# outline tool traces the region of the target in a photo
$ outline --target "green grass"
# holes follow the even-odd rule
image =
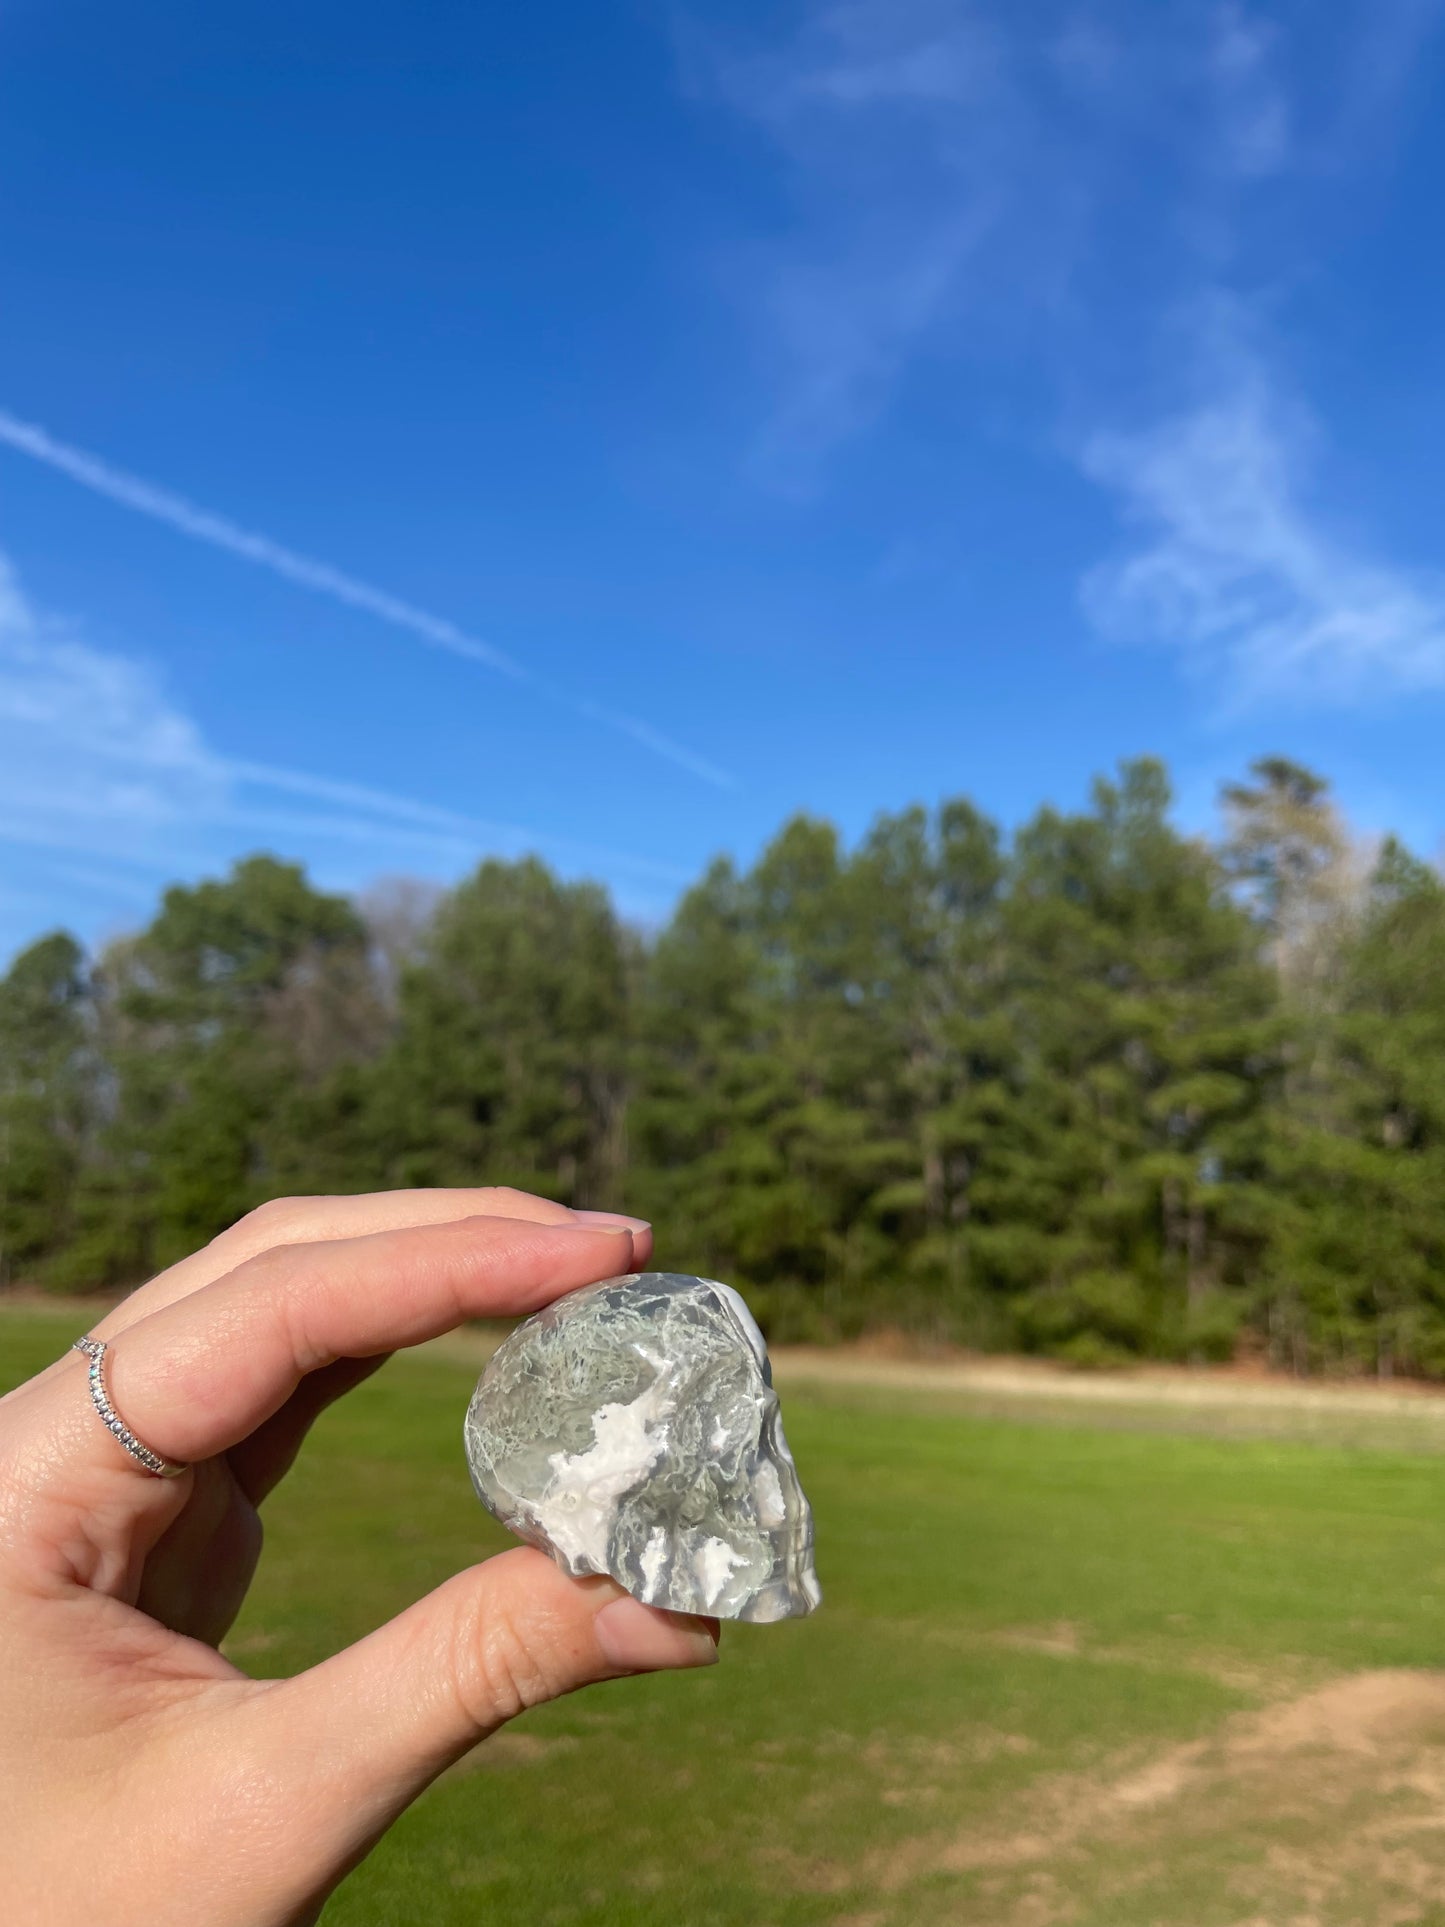
[[[1445,1789],[1445,1714],[1422,1682],[1421,1718],[1295,1742],[1259,1740],[1254,1710],[1371,1669],[1445,1666],[1445,1460],[1352,1422],[1351,1443],[1199,1436],[1155,1415],[1146,1431],[1078,1412],[984,1417],[963,1407],[809,1386],[786,1394],[789,1434],[816,1511],[825,1609],[806,1623],[727,1631],[722,1665],[705,1674],[620,1683],[531,1714],[424,1797],[330,1904],[325,1927],[811,1927],[1128,1927],[1445,1922],[1445,1844],[1436,1818]],[[323,1421],[294,1476],[267,1508],[268,1548],[255,1591],[227,1649],[254,1672],[291,1672],[349,1641],[454,1570],[506,1542],[472,1497],[458,1439],[472,1371],[431,1355],[400,1359]],[[63,1318],[11,1315],[0,1320],[0,1388],[56,1354],[74,1333]]]

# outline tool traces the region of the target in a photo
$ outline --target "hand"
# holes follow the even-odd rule
[[[315,1416],[399,1349],[479,1316],[529,1313],[571,1289],[645,1265],[652,1243],[645,1225],[501,1191],[441,1191],[283,1202],[265,1207],[127,1299],[99,1324],[113,1406],[146,1446],[191,1468],[175,1480],[153,1477],[105,1430],[88,1396],[86,1358],[73,1352],[0,1401],[0,1881],[5,1919],[29,1927],[290,1927],[313,1920],[328,1892],[438,1772],[518,1711],[593,1681],[716,1658],[716,1625],[643,1607],[605,1579],[574,1581],[536,1550],[517,1548],[457,1576],[369,1637],[292,1680],[251,1681],[215,1650],[242,1602],[261,1548],[258,1506],[289,1468]]]

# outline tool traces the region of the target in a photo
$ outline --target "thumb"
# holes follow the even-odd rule
[[[353,1860],[440,1771],[515,1714],[589,1683],[636,1673],[710,1665],[717,1660],[717,1622],[645,1607],[607,1579],[572,1579],[534,1548],[517,1548],[464,1572],[355,1645],[265,1695],[256,1711],[274,1722],[285,1778],[295,1784],[317,1847],[334,1829],[345,1860]]]

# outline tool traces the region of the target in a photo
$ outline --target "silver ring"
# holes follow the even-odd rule
[[[89,1389],[92,1402],[99,1417],[119,1444],[150,1473],[161,1478],[173,1478],[188,1470],[188,1465],[169,1461],[141,1442],[124,1423],[111,1402],[105,1383],[105,1360],[108,1343],[85,1335],[74,1342],[72,1349],[83,1353],[89,1359]]]

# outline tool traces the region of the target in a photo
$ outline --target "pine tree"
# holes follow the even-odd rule
[[[93,1064],[89,1015],[90,986],[81,947],[66,933],[54,933],[23,950],[0,983],[0,1284],[41,1279],[53,1255],[74,1236],[75,1191],[84,1152]]]
[[[306,1189],[323,1152],[329,1110],[308,1100],[333,1070],[372,1043],[365,931],[349,902],[314,890],[298,867],[259,855],[238,863],[226,879],[168,890],[157,919],[141,934],[111,947],[97,971],[100,1043],[108,1062],[110,1093],[78,1203],[81,1228],[65,1263],[74,1283],[130,1282],[202,1244],[260,1200],[281,1190]]]
[[[990,1308],[978,1297],[970,1271],[968,1238],[974,1177],[987,1153],[992,1108],[1010,1044],[994,1007],[1001,984],[999,893],[1003,870],[998,830],[966,802],[956,799],[930,817],[921,808],[878,820],[848,866],[857,963],[850,992],[873,1123],[869,1131],[863,1211],[850,1230],[867,1261],[854,1267],[854,1294],[875,1319],[945,1338],[988,1342]]]
[[[628,1192],[638,1209],[666,1230],[670,1262],[711,1275],[735,1274],[743,1235],[738,1203],[770,1161],[758,1127],[767,1118],[767,1057],[771,1036],[761,992],[761,963],[743,885],[730,862],[719,859],[684,897],[642,964],[639,978],[629,1131],[633,1171]]]
[[[1275,1120],[1272,1183],[1278,1221],[1266,1265],[1272,1304],[1288,1311],[1289,1359],[1299,1369],[1445,1372],[1445,1021],[1445,886],[1434,872],[1390,840],[1381,853],[1356,924],[1337,952],[1331,1007],[1315,1013],[1308,1086]]]
[[[562,884],[536,858],[517,863],[487,862],[441,904],[399,980],[397,1033],[373,1080],[370,1132],[383,1182],[403,1185],[509,1183],[582,1206],[616,1201],[624,1170],[630,944],[602,890],[591,884]]]
[[[993,1150],[976,1189],[980,1220],[974,1241],[980,1271],[1011,1303],[1021,1340],[1085,1359],[1117,1351],[1159,1349],[1188,1355],[1227,1348],[1239,1317],[1251,1243],[1250,1202],[1261,1153],[1261,1105],[1275,1044],[1270,981],[1257,962],[1248,923],[1228,900],[1211,855],[1169,827],[1167,779],[1158,763],[1125,764],[1118,783],[1098,782],[1093,813],[1068,818],[1046,809],[1020,833],[1009,868],[1005,909],[1013,1063],[1002,1084]]]

